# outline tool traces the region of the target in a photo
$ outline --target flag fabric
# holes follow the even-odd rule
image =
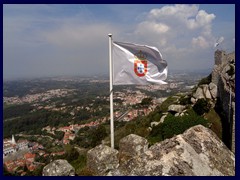
[[[167,74],[168,70],[166,61],[162,59],[162,55],[157,48],[145,45],[141,45],[129,43],[119,42],[113,42],[113,85],[123,85],[134,84],[143,85],[154,84],[168,84],[163,81],[167,78]]]

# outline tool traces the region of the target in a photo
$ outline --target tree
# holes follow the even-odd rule
[[[74,160],[78,159],[79,154],[78,151],[74,148],[75,147],[71,145],[67,145],[65,146],[65,150],[66,154],[65,157],[68,162],[74,161]]]
[[[62,140],[64,136],[64,132],[60,131],[55,131],[55,138],[59,139],[57,140]]]
[[[199,115],[201,116],[202,115],[205,113],[209,112],[209,111],[211,107],[211,105],[208,100],[202,99],[198,99],[194,106],[193,105],[193,110]]]
[[[141,105],[144,106],[148,106],[152,104],[152,98],[151,97],[147,97],[147,98],[142,99]]]
[[[210,84],[211,83],[212,75],[213,74],[209,74],[208,76],[200,80],[200,83],[199,81],[198,86],[202,85],[203,84]]]

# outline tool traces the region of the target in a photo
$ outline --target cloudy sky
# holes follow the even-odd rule
[[[212,68],[214,61],[214,44],[218,41],[222,42],[217,48],[231,52],[235,50],[235,5],[229,5],[225,4],[219,5],[215,4],[201,5],[169,5],[147,4],[141,5],[133,4],[109,5],[105,4],[99,5],[86,5],[82,4],[76,5],[42,5],[31,5],[17,4],[19,5],[3,4],[3,79],[9,79],[66,75],[77,75],[108,74],[108,33],[113,33],[113,39],[117,41],[138,43],[157,47],[163,55],[163,57],[168,63],[169,70],[195,70]]]

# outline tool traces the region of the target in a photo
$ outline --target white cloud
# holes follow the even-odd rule
[[[209,28],[207,26],[211,24],[212,20],[216,17],[215,16],[214,14],[209,14],[204,11],[205,10],[199,10],[195,18],[187,19],[186,22],[188,28],[191,29],[195,29],[201,27],[205,27]]]
[[[204,10],[200,9],[198,5],[177,5],[167,5],[157,9],[157,8],[150,10],[146,16],[136,27],[135,32],[134,30],[135,39],[139,40],[139,38],[144,42],[154,46],[158,47],[161,52],[166,60],[168,60],[170,68],[172,66],[177,69],[186,67],[190,65],[195,66],[200,68],[205,66],[204,61],[209,64],[209,58],[202,58],[208,54],[213,53],[213,49],[212,47],[216,40],[212,33],[212,25],[216,15],[209,13]]]
[[[208,48],[210,45],[204,37],[200,36],[196,38],[193,38],[192,40],[192,44],[196,47],[197,46],[198,48],[198,46],[202,48]]]
[[[149,16],[150,19],[154,19],[154,18],[158,19],[160,17],[166,18],[170,17],[174,17],[182,20],[195,15],[196,14],[198,10],[198,6],[196,5],[182,5],[176,4],[178,5],[169,5],[165,6],[160,9],[154,9],[150,11]]]
[[[140,33],[141,34],[147,31],[149,33],[153,32],[154,33],[160,34],[165,33],[170,29],[168,25],[167,27],[167,25],[163,23],[158,23],[149,21],[146,21],[142,22],[139,24],[138,25],[136,33]]]
[[[214,14],[210,14],[203,10],[199,9],[198,5],[178,5],[168,5],[158,9],[153,9],[147,14],[146,19],[138,24],[135,31],[135,35],[141,35],[142,38],[148,40],[156,41],[156,45],[160,46],[160,48],[164,48],[167,46],[171,46],[173,45],[177,48],[183,48],[190,49],[198,46],[202,48],[207,48],[214,43],[214,38],[212,34],[212,23],[216,16]],[[194,45],[194,47],[191,46]]]
[[[7,72],[11,73],[20,71],[22,69],[23,74],[30,68],[33,75],[36,71],[40,74],[44,72],[50,72],[54,74],[66,72],[84,72],[88,73],[93,72],[108,72],[108,33],[112,33],[114,40],[141,43],[158,47],[162,54],[169,64],[169,68],[179,69],[189,67],[201,68],[208,67],[211,60],[214,48],[212,47],[216,41],[212,33],[223,35],[225,39],[223,45],[228,48],[234,46],[235,41],[233,32],[235,28],[234,23],[216,26],[217,23],[213,24],[216,15],[202,9],[197,5],[177,5],[167,5],[160,8],[156,8],[157,5],[146,6],[140,5],[136,9],[136,5],[123,6],[117,5],[109,5],[108,10],[96,6],[80,5],[78,6],[66,5],[4,5],[3,28],[4,73]],[[214,24],[214,32],[211,30]],[[150,7],[155,7],[151,11]]]

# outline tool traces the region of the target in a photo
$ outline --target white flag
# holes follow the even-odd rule
[[[156,47],[153,47],[145,45],[141,45],[129,43],[117,42],[113,42],[113,85],[121,85],[134,84],[145,85],[154,83],[159,84],[168,84],[164,81],[167,77],[167,71],[168,73],[167,65],[167,61],[163,60],[161,54]]]

